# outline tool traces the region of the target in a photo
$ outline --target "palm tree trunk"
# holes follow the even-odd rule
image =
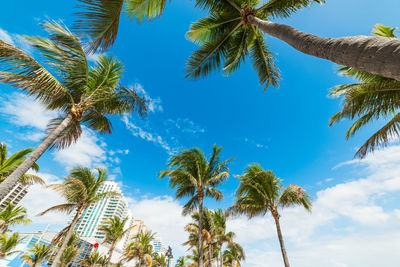
[[[199,209],[198,207],[199,213],[199,231],[198,236],[199,234],[198,241],[198,267],[204,267],[203,258],[203,237],[202,233],[203,227],[203,196],[204,195],[200,194],[204,192],[201,192],[199,195]]]
[[[0,184],[0,200],[3,200],[12,188],[19,182],[21,178],[32,166],[39,158],[53,143],[62,132],[70,124],[73,119],[73,114],[68,114],[62,122],[61,124],[56,127],[28,157]]]
[[[115,242],[113,242],[111,246],[108,255],[109,253],[109,257],[107,261],[107,267],[110,267],[111,260],[113,252],[115,246]]]
[[[68,230],[61,246],[57,253],[55,258],[51,265],[51,267],[57,267],[63,253],[68,244],[69,239],[72,237],[74,230],[74,228],[80,218],[80,216],[83,210],[83,208],[78,208],[75,216],[72,221]]]
[[[370,73],[380,75],[400,81],[400,40],[396,38],[379,37],[371,36],[358,36],[335,38],[323,38],[310,34],[302,32],[287,25],[275,23],[269,21],[265,21],[251,15],[249,15],[248,20],[262,31],[287,43],[297,50],[306,54],[329,60],[338,64],[355,68],[366,71]]]
[[[212,267],[212,248],[210,244],[208,246],[209,260],[209,267]]]
[[[220,247],[220,267],[223,267],[223,257],[222,244]]]
[[[279,221],[279,214],[273,214],[274,219],[275,221],[278,237],[280,244],[282,254],[285,267],[290,267],[289,261],[287,256],[287,252],[286,251],[282,234]]]

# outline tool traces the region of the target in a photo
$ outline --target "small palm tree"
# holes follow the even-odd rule
[[[43,263],[47,255],[48,251],[48,246],[41,244],[37,243],[39,244],[36,244],[28,250],[28,252],[23,253],[20,257],[24,262],[25,263],[32,267],[39,266]]]
[[[154,267],[169,267],[168,264],[168,259],[165,254],[160,254],[156,252],[154,252],[152,258],[152,262]]]
[[[187,267],[188,264],[185,257],[181,256],[182,257],[179,257],[175,266],[176,267]]]
[[[108,254],[108,258],[107,267],[111,266],[110,265],[111,260],[113,252],[118,241],[120,241],[130,229],[126,226],[126,222],[127,222],[129,218],[127,217],[121,219],[117,216],[114,216],[108,220],[102,225],[98,228],[103,231],[104,231],[106,236],[104,240],[104,242],[112,244],[111,245]]]
[[[230,267],[241,267],[240,261],[245,260],[245,255],[243,249],[240,247],[228,245],[227,249],[223,252],[223,266]]]
[[[48,126],[48,135],[0,185],[0,200],[4,197],[9,191],[34,164],[45,151],[51,147],[64,148],[77,141],[82,132],[82,124],[93,130],[104,134],[111,133],[112,125],[108,116],[113,115],[123,115],[136,111],[141,116],[146,115],[146,101],[137,95],[134,89],[128,89],[120,84],[120,79],[123,72],[123,66],[121,62],[112,57],[101,56],[93,66],[89,65],[84,49],[79,39],[64,26],[52,21],[42,25],[49,33],[49,38],[35,37],[26,37],[27,41],[42,55],[47,69],[32,57],[18,48],[12,45],[0,40],[0,82],[19,88],[36,97],[47,109],[59,111],[61,116],[52,120]]]
[[[97,252],[93,252],[85,257],[85,258],[79,261],[79,264],[84,266],[91,267],[95,267],[99,265],[101,256],[99,253],[100,252],[95,251]]]
[[[0,230],[3,234],[8,231],[9,226],[11,226],[19,224],[28,224],[32,221],[31,220],[27,218],[27,209],[21,206],[15,206],[11,203],[7,203],[6,207],[2,210],[0,212]]]
[[[382,118],[391,118],[388,122],[368,139],[360,148],[356,153],[356,157],[363,158],[370,152],[374,151],[376,147],[385,147],[391,139],[399,136],[400,115],[398,101],[400,97],[400,82],[396,80],[377,75],[371,74],[361,70],[349,67],[340,67],[338,71],[341,75],[349,77],[359,81],[356,83],[339,85],[333,88],[330,93],[331,96],[344,98],[344,103],[341,111],[334,115],[331,119],[330,126],[345,119],[356,120],[346,133],[346,139],[350,138],[360,129],[366,125]],[[372,33],[377,36],[392,38],[396,38],[394,31],[396,29],[377,24],[374,28]]]
[[[125,249],[124,256],[124,260],[128,261],[136,259],[138,267],[142,266],[148,263],[150,258],[150,262],[152,262],[153,248],[152,242],[154,239],[155,233],[150,232],[141,232],[136,235],[131,243],[129,243]]]
[[[192,198],[184,205],[183,214],[186,215],[193,211],[198,207],[199,219],[199,233],[198,248],[199,254],[198,263],[199,267],[203,267],[203,240],[202,236],[203,226],[203,203],[204,197],[209,197],[220,201],[223,197],[221,192],[215,188],[226,180],[229,176],[228,165],[232,159],[221,161],[220,156],[222,148],[214,145],[212,154],[208,160],[199,148],[193,148],[189,150],[184,150],[171,158],[168,165],[171,169],[160,172],[160,178],[168,176],[171,188],[177,187],[175,195],[177,199],[190,196]]]
[[[70,245],[66,247],[61,256],[60,261],[61,266],[67,266],[75,259],[79,252],[79,249],[71,245]]]
[[[108,175],[106,169],[96,168],[97,176],[96,178],[96,173],[88,168],[78,166],[71,170],[69,176],[64,179],[63,183],[49,185],[49,187],[60,193],[62,197],[66,198],[67,203],[54,206],[40,213],[39,215],[43,215],[51,211],[56,211],[70,213],[75,212],[73,219],[66,229],[62,232],[65,236],[61,246],[57,253],[52,265],[56,267],[59,262],[63,252],[68,245],[68,242],[73,235],[75,226],[79,220],[83,211],[88,208],[90,204],[95,203],[107,197],[119,194],[112,192],[107,192],[99,193],[98,191],[101,184],[107,180]]]
[[[34,150],[31,148],[21,150],[8,157],[8,153],[7,144],[0,142],[0,183],[2,182],[26,159],[27,155]],[[35,183],[44,184],[44,180],[35,175],[31,174],[25,174],[21,177],[20,182],[24,184],[31,184]],[[35,162],[31,168],[38,173],[39,167]]]
[[[243,259],[245,256],[243,248],[237,243],[235,241],[234,243],[235,233],[231,231],[227,232],[227,214],[220,209],[218,209],[213,211],[212,215],[213,225],[214,239],[215,237],[217,247],[220,253],[219,257],[220,263],[220,267],[223,267],[223,247],[225,244],[239,252]]]
[[[10,236],[6,234],[0,234],[0,258],[4,258],[14,254],[21,252],[16,250],[15,251],[16,246],[21,243],[24,239],[24,237],[20,237],[19,233],[14,233],[10,235]]]
[[[237,176],[241,182],[236,192],[236,198],[234,206],[230,207],[227,211],[232,214],[242,214],[246,215],[250,218],[260,215],[264,215],[268,212],[270,212],[275,221],[278,236],[280,244],[285,267],[290,267],[284,243],[279,220],[280,219],[279,208],[284,208],[294,206],[301,206],[310,212],[312,207],[311,198],[301,187],[292,184],[283,189],[280,178],[278,178],[270,171],[263,170],[259,164],[253,164],[248,166],[243,175]]]

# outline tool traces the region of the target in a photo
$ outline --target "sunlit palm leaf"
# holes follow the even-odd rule
[[[86,10],[76,13],[78,19],[73,27],[82,33],[82,35],[87,35],[92,40],[89,48],[89,52],[94,52],[98,50],[104,51],[105,50],[114,44],[117,36],[120,18],[122,10],[124,4],[124,0],[79,0],[82,4],[77,7]]]

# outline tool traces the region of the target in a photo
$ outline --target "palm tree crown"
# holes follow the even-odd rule
[[[292,184],[283,189],[281,179],[277,177],[270,171],[263,170],[259,164],[253,164],[248,166],[243,175],[238,176],[240,183],[236,193],[236,198],[234,206],[231,207],[226,211],[231,214],[242,214],[246,215],[250,218],[260,215],[264,215],[268,212],[270,212],[275,221],[278,236],[280,243],[285,266],[286,267],[290,267],[281,231],[279,220],[280,219],[279,208],[283,208],[297,206],[301,206],[310,212],[312,207],[311,198],[304,189],[299,186]]]
[[[50,147],[64,148],[77,141],[82,132],[82,124],[93,130],[102,133],[111,133],[112,125],[108,117],[112,115],[122,115],[135,111],[141,116],[146,115],[146,101],[137,95],[133,88],[124,87],[120,82],[123,71],[123,64],[113,57],[100,56],[93,66],[89,64],[83,47],[79,39],[64,26],[52,20],[42,25],[49,33],[49,38],[37,37],[24,37],[33,46],[43,58],[44,66],[32,57],[17,47],[0,40],[0,82],[19,88],[36,97],[47,109],[59,111],[61,116],[52,120],[48,126],[48,135],[41,143],[8,177],[0,186],[0,198],[4,197],[10,188],[14,186],[21,176],[32,167],[39,157]]]
[[[345,119],[353,120],[358,118],[352,125],[346,133],[346,139],[348,139],[364,126],[374,121],[382,118],[389,119],[387,123],[369,138],[357,151],[356,156],[362,158],[366,156],[368,152],[374,151],[376,147],[381,147],[386,145],[392,138],[396,138],[400,133],[400,113],[398,112],[400,107],[399,103],[400,95],[400,82],[396,80],[373,74],[350,67],[340,67],[338,71],[342,75],[357,80],[357,83],[339,85],[331,89],[330,95],[336,97],[344,97],[344,103],[341,111],[332,116],[330,126]],[[373,35],[385,37],[395,38],[394,28],[377,24],[372,31]]]
[[[0,212],[0,229],[1,233],[5,233],[8,229],[10,225],[11,226],[19,224],[28,224],[32,221],[31,220],[27,218],[27,209],[21,206],[15,206],[11,203],[7,203],[6,207],[2,210]]]
[[[21,163],[25,160],[27,155],[34,150],[31,148],[21,150],[8,157],[8,153],[7,144],[0,142],[0,182],[4,181]],[[36,175],[30,174],[24,174],[21,178],[21,182],[25,184],[30,184],[35,183],[44,184],[44,180]],[[33,171],[38,172],[40,167],[35,163],[31,166]]]
[[[0,234],[0,258],[4,258],[13,254],[17,253],[21,252],[16,250],[15,251],[16,246],[22,242],[24,238],[25,237],[20,237],[19,233],[14,233],[10,235],[4,234]]]
[[[40,266],[43,261],[44,261],[48,251],[48,247],[46,245],[42,244],[36,244],[28,250],[28,252],[23,253],[20,257],[25,263],[33,267],[38,265]]]
[[[280,74],[278,69],[274,63],[274,58],[273,54],[269,49],[260,30],[249,22],[247,17],[250,14],[263,20],[268,20],[278,17],[286,17],[299,9],[309,5],[314,2],[323,2],[320,0],[313,0],[281,1],[271,0],[266,2],[255,0],[229,0],[225,1],[211,0],[199,0],[196,4],[208,12],[209,16],[201,19],[191,25],[190,29],[187,34],[188,38],[202,47],[194,52],[187,62],[187,77],[196,78],[207,75],[212,71],[221,67],[225,74],[231,74],[236,71],[249,55],[253,63],[253,68],[258,74],[259,80],[261,85],[265,85],[266,90],[270,84],[277,87],[279,83]]]
[[[130,218],[126,217],[122,219],[117,216],[115,216],[111,218],[104,222],[105,223],[98,228],[104,232],[105,232],[105,237],[104,242],[112,244],[111,245],[109,250],[108,261],[108,267],[110,264],[111,260],[113,251],[118,241],[121,240],[130,229],[130,228],[126,227],[126,223],[129,219]]]
[[[127,245],[124,252],[124,260],[129,261],[135,259],[136,259],[137,263],[137,267],[145,264],[149,261],[151,262],[152,257],[153,253],[153,247],[151,242],[154,240],[155,233],[149,231],[147,232],[141,232],[139,233],[134,237],[132,242]]]

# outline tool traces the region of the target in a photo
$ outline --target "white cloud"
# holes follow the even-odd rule
[[[12,44],[13,46],[14,43],[10,34],[6,31],[0,28],[0,39],[5,42],[9,44]]]
[[[196,124],[191,120],[187,118],[181,119],[183,118],[179,118],[177,119],[169,119],[165,122],[167,122],[167,128],[168,126],[170,127],[171,126],[179,130],[184,133],[196,134],[205,132],[205,128],[200,126]]]
[[[56,212],[52,212],[42,216],[36,216],[41,212],[52,206],[60,204],[65,203],[65,200],[55,191],[50,189],[45,186],[39,185],[34,185],[29,187],[27,195],[23,199],[20,204],[27,208],[29,217],[32,221],[32,225],[28,227],[34,227],[39,224],[40,225],[49,223],[53,225],[57,225],[61,226],[66,224],[68,220],[69,216],[68,215]],[[59,183],[61,180],[60,178],[51,174],[45,173],[37,173],[38,176],[44,179],[47,185],[55,183]]]
[[[159,196],[161,197],[147,198],[138,200],[134,199],[130,199],[130,206],[134,218],[137,219],[143,220],[150,230],[158,233],[158,234],[166,245],[170,245],[175,253],[177,252],[183,256],[185,249],[180,245],[185,242],[187,238],[187,234],[184,230],[185,225],[190,221],[190,218],[182,216],[182,206],[170,196]]]
[[[0,110],[1,114],[6,115],[8,121],[19,126],[27,126],[41,130],[45,130],[48,123],[51,119],[57,117],[57,112],[51,111],[46,110],[44,106],[39,102],[34,100],[34,98],[21,93],[12,93],[9,97],[1,99]]]
[[[100,164],[106,160],[106,151],[102,142],[91,130],[84,128],[81,136],[76,143],[67,148],[62,150],[54,151],[54,159],[63,165],[70,167],[76,165],[82,165],[88,167],[96,167],[95,164]]]
[[[151,142],[163,148],[169,154],[171,154],[176,151],[176,150],[169,145],[160,135],[153,133],[143,129],[142,127],[136,125],[132,122],[131,122],[127,116],[123,116],[122,120],[125,124],[127,128],[132,134],[133,136],[142,138],[142,139],[146,141]]]

